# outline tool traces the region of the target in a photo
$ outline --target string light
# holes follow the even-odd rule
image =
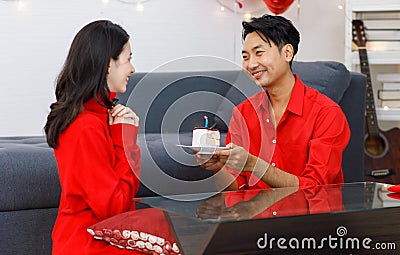
[[[16,10],[19,11],[27,11],[28,7],[28,2],[25,0],[0,0],[0,2],[11,2],[9,3],[14,2],[15,4]]]
[[[144,8],[144,6],[142,2],[140,0],[138,3],[137,1],[136,10],[139,12],[143,12]]]
[[[144,4],[142,4],[146,2],[150,0],[117,0],[120,2],[127,4],[136,4],[136,11],[141,12],[145,11],[144,10]]]
[[[222,12],[227,11],[227,10],[231,12],[236,13],[244,14],[248,12],[256,12],[265,11],[266,9],[266,5],[262,2],[264,1],[244,0],[216,0],[220,6],[221,13]]]
[[[26,1],[19,0],[16,2],[17,10],[20,11],[21,11],[25,9],[27,5]]]
[[[300,17],[300,11],[301,5],[300,0],[298,0],[297,5],[297,16]]]
[[[246,21],[250,21],[252,16],[253,15],[249,12],[247,12],[243,15],[243,19]]]

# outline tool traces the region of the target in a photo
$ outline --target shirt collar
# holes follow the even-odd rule
[[[295,82],[291,95],[288,105],[286,109],[287,110],[297,115],[301,116],[303,111],[303,107],[305,86],[298,76],[299,75],[295,74]]]
[[[107,111],[108,109],[100,104],[94,99],[96,98],[93,98],[91,99],[85,103],[84,104],[84,110],[100,113],[107,113]],[[109,95],[110,100],[113,100],[111,99],[115,98],[116,94],[115,92],[110,92]],[[99,100],[97,101],[101,102],[103,101],[99,98],[98,98]]]
[[[287,110],[297,115],[302,115],[303,110],[304,94],[305,86],[296,73],[295,75],[294,73],[295,78],[295,82],[286,110]],[[266,90],[264,90],[264,91],[257,94],[254,98],[255,99],[253,103],[257,102],[258,107],[261,109],[268,111],[269,107],[269,100],[267,100],[268,96],[268,94]]]

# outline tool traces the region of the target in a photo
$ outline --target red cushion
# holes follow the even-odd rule
[[[393,192],[399,193],[400,191],[400,185],[393,185],[395,186],[390,186],[388,189],[388,191]]]
[[[87,229],[88,232],[93,235],[95,239],[103,240],[120,248],[142,252],[146,254],[162,254],[171,255],[180,254],[178,246],[175,242],[164,214],[162,210],[153,208],[144,209],[126,212],[107,219],[95,224]]]

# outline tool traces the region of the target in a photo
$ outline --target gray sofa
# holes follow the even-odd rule
[[[141,148],[142,184],[137,195],[139,197],[161,194],[165,195],[181,193],[209,191],[214,189],[210,173],[196,166],[192,155],[186,150],[176,146],[176,144],[191,144],[191,132],[194,126],[203,126],[203,115],[209,116],[210,124],[220,129],[223,135],[226,131],[232,107],[259,89],[240,71],[217,71],[213,72],[160,73],[136,73],[130,79],[127,93],[118,96],[121,102],[133,108],[141,118],[141,132],[137,141]],[[57,212],[60,192],[57,169],[52,150],[46,145],[44,137],[2,137],[0,141],[0,161],[1,167],[0,192],[0,254],[51,254],[51,232]],[[361,74],[350,72],[341,64],[336,62],[294,62],[293,71],[298,74],[306,84],[319,90],[339,103],[347,117],[351,130],[351,140],[344,154],[343,163],[345,182],[363,181],[364,161],[363,155],[364,139],[365,77]]]

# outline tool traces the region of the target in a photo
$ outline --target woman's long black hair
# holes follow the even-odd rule
[[[47,117],[47,121],[44,128],[49,146],[53,148],[57,148],[60,134],[75,120],[79,113],[83,108],[84,103],[93,98],[100,104],[107,108],[112,107],[112,102],[109,97],[110,92],[107,83],[107,75],[109,64],[111,59],[117,60],[125,44],[129,41],[129,36],[125,30],[118,25],[106,20],[98,20],[90,23],[83,27],[76,35],[72,43],[66,60],[62,70],[57,79],[55,94],[56,96],[56,102],[52,103],[50,107],[51,111]]]

